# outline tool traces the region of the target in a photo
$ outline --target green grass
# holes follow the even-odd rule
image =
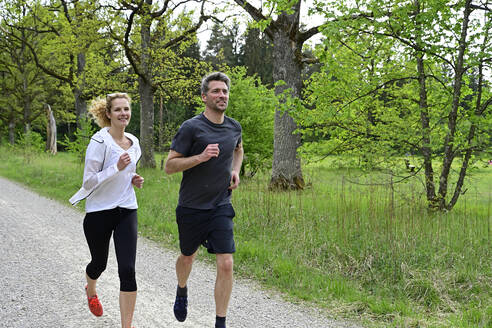
[[[399,184],[387,185],[389,178],[376,173],[363,177],[355,170],[334,169],[322,164],[303,168],[308,187],[302,192],[272,192],[267,189],[268,174],[260,175],[250,179],[243,178],[240,187],[233,195],[233,203],[236,211],[235,232],[237,251],[235,255],[235,270],[239,275],[257,280],[265,287],[281,291],[290,301],[315,303],[332,316],[363,321],[369,327],[492,327],[492,272],[490,227],[491,223],[492,168],[479,168],[467,180],[467,190],[453,210],[447,213],[436,213],[427,211],[418,178]],[[83,167],[70,154],[60,153],[54,157],[42,154],[26,158],[15,152],[2,150],[0,157],[0,175],[23,183],[42,194],[64,202],[80,187]],[[136,191],[139,202],[139,228],[143,236],[159,241],[168,247],[177,248],[177,230],[174,211],[177,202],[180,174],[168,176],[158,169],[142,169],[138,171],[145,179],[144,189]],[[212,259],[209,255],[202,251],[200,258]]]

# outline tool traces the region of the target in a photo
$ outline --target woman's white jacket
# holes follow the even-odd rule
[[[108,131],[110,129],[106,126],[92,136],[86,151],[85,163],[83,181],[82,187],[68,200],[74,205],[86,198],[86,212],[91,212],[115,208],[115,207],[134,208],[138,207],[134,190],[131,182],[133,177],[136,173],[136,166],[141,156],[141,151],[138,139],[130,133],[125,132],[125,136],[131,140],[132,144],[130,148],[126,150],[117,145]],[[131,163],[121,171],[118,170],[117,165],[119,158],[125,151],[130,155]]]

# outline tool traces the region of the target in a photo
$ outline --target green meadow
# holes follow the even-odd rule
[[[241,185],[233,194],[236,247],[235,270],[237,275],[258,281],[264,288],[282,293],[287,300],[318,306],[328,316],[359,321],[366,327],[492,327],[492,285],[491,234],[492,167],[477,167],[467,179],[466,190],[453,210],[446,213],[427,211],[422,186],[422,177],[416,176],[396,184],[390,177],[377,173],[362,175],[359,170],[335,167],[327,162],[307,165],[303,169],[307,185],[304,191],[276,192],[268,191],[269,172],[258,174],[252,178],[242,178]],[[31,190],[69,205],[68,199],[81,185],[83,167],[73,154],[59,153],[55,156],[44,154],[29,154],[4,146],[0,151],[0,175],[27,185]],[[136,191],[139,202],[139,227],[141,235],[156,241],[169,248],[178,249],[175,210],[181,174],[169,176],[158,168],[138,170],[145,179],[144,188]],[[201,250],[200,258],[209,261],[213,258]],[[83,212],[83,203],[77,207]]]

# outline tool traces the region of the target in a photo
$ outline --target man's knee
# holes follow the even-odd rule
[[[189,256],[182,254],[178,257],[178,262],[182,264],[187,266],[192,265],[197,253],[195,251],[195,253]]]
[[[217,255],[217,270],[224,273],[232,273],[233,269],[233,258],[231,254],[220,254],[222,255]]]

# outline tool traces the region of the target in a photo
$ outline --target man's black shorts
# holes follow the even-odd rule
[[[218,254],[229,254],[235,252],[235,246],[233,232],[233,220],[235,213],[231,204],[226,204],[213,209],[208,210],[196,209],[178,206],[176,209],[176,221],[178,225],[180,248],[183,255],[189,256],[196,252],[201,244],[205,246],[209,253]]]

